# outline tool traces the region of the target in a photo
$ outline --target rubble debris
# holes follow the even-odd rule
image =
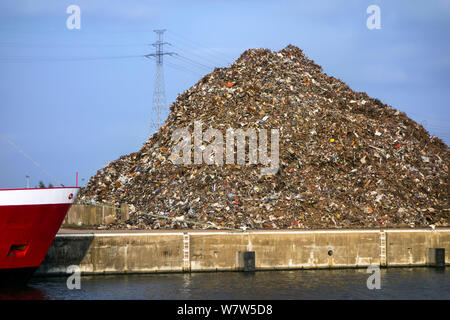
[[[276,53],[265,49],[251,49],[246,51],[229,67],[216,69],[188,90],[179,95],[170,108],[171,112],[165,123],[139,150],[109,163],[95,175],[81,191],[79,201],[118,206],[126,202],[130,208],[130,219],[125,222],[112,222],[101,228],[130,229],[176,229],[180,228],[201,229],[215,228],[248,229],[287,229],[400,227],[449,226],[449,197],[448,172],[450,160],[448,147],[439,138],[430,136],[426,130],[403,113],[361,92],[355,92],[343,82],[322,72],[322,68],[306,57],[299,48],[291,45]],[[195,121],[202,121],[204,128],[215,128],[224,133],[227,129],[278,129],[280,133],[279,158],[279,171],[273,175],[260,176],[260,164],[209,165],[205,164],[174,165],[170,159],[175,142],[171,140],[172,133],[179,128],[193,129]]]

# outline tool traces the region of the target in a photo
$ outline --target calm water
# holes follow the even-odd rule
[[[81,281],[81,289],[68,290],[65,277],[33,278],[26,289],[7,290],[0,290],[0,299],[163,299],[446,299],[450,299],[450,268],[443,269],[419,268],[381,269],[381,290],[369,290],[366,285],[369,275],[364,269],[358,270],[309,270],[287,271],[261,271],[253,273],[225,272],[209,273],[175,274],[123,275],[115,276],[82,276]]]

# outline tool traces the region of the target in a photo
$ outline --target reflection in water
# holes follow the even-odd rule
[[[191,275],[189,274],[183,274],[183,286],[181,290],[181,294],[182,294],[187,298],[185,299],[190,299],[190,295],[191,279]]]
[[[0,288],[0,300],[42,300],[46,299],[43,291],[39,289],[32,287],[26,286],[28,287],[22,288]]]
[[[369,275],[365,269],[329,270],[262,271],[252,273],[224,272],[181,274],[163,274],[96,276],[83,276],[81,280],[81,290],[69,290],[66,285],[66,277],[33,278],[27,288],[0,292],[0,299],[260,299],[264,300],[277,299],[450,299],[450,285],[449,268],[443,269],[419,268],[385,269],[381,271],[381,290],[369,290],[366,285]]]

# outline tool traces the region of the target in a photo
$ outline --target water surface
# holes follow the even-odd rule
[[[252,273],[234,272],[195,273],[189,274],[161,274],[98,276],[81,276],[81,289],[69,290],[66,284],[67,277],[33,277],[26,288],[20,289],[0,290],[0,299],[75,299],[79,300],[92,299],[202,299],[260,299],[264,300],[283,299],[396,299],[450,299],[450,268],[443,269],[423,268],[394,268],[381,270],[381,289],[368,290],[366,281],[370,275],[365,269],[272,271],[260,271]]]

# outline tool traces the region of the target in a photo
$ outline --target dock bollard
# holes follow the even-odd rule
[[[237,252],[237,262],[238,270],[241,270],[245,272],[251,272],[255,271],[255,252],[253,251],[241,251]]]
[[[427,265],[431,267],[445,267],[445,248],[427,248]]]

